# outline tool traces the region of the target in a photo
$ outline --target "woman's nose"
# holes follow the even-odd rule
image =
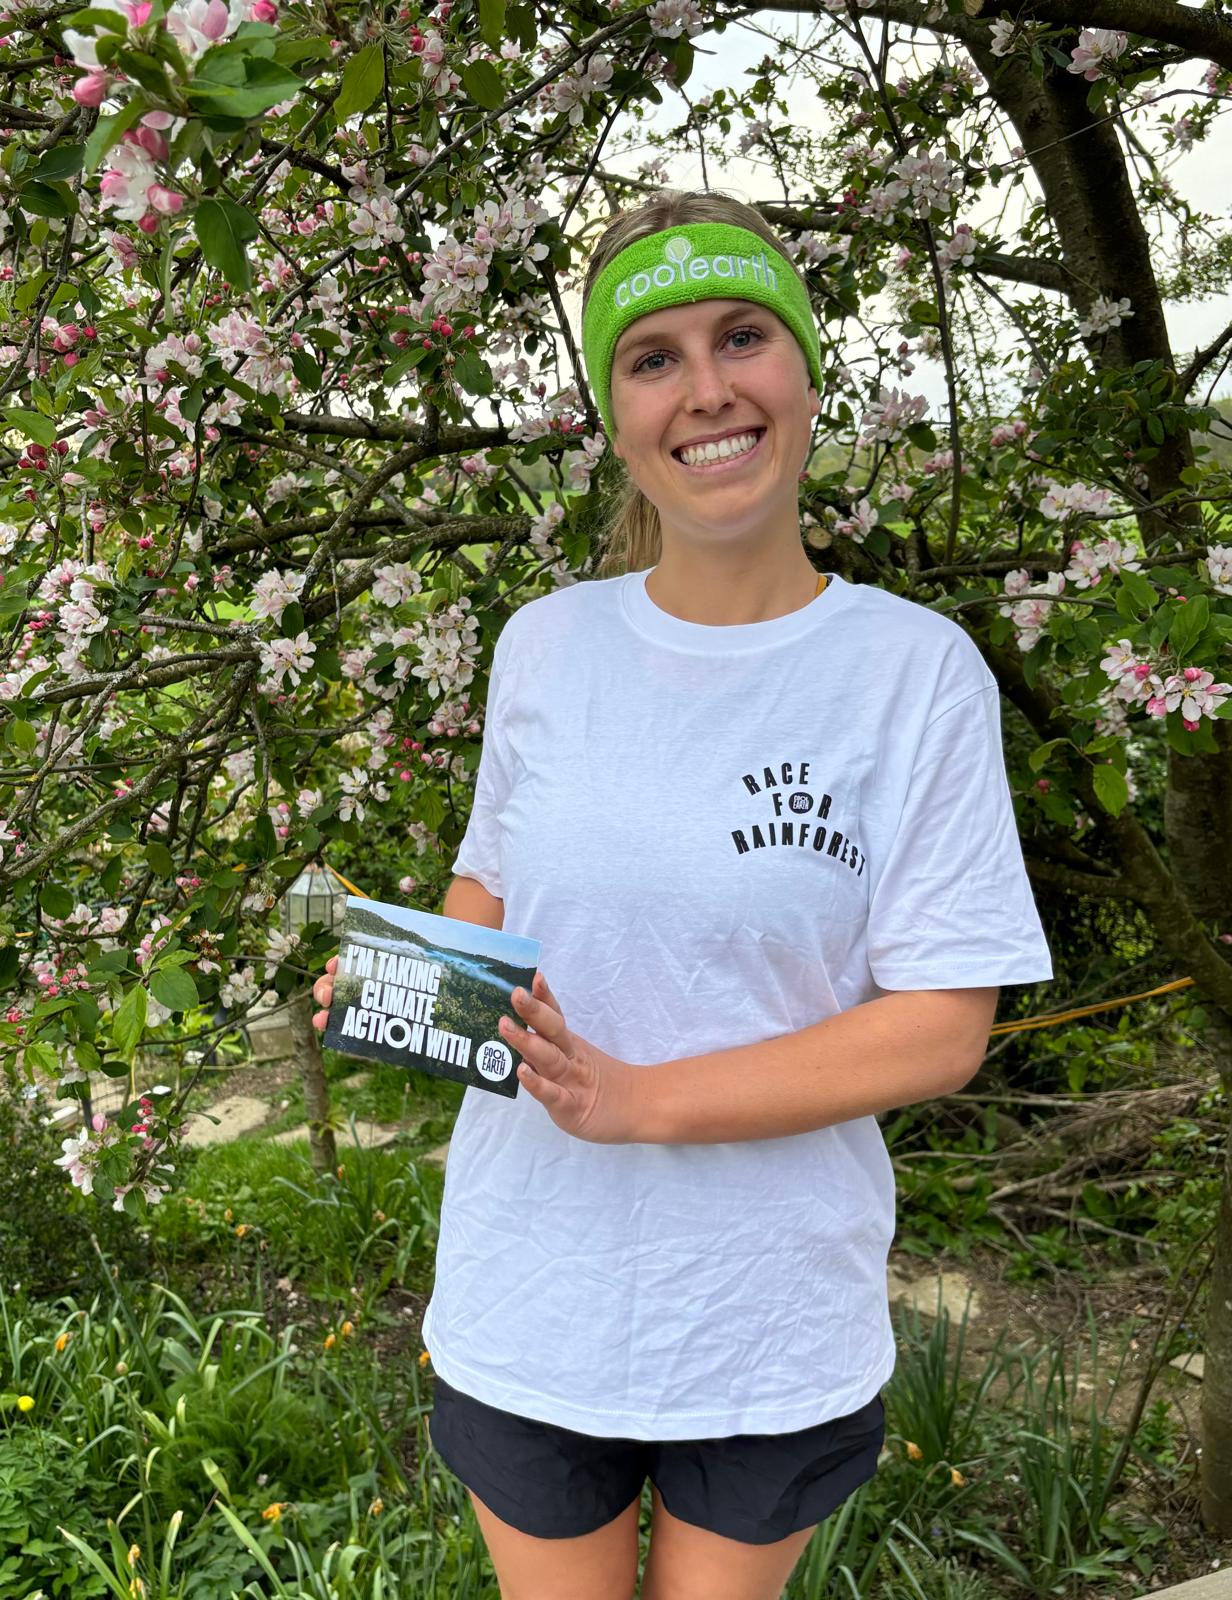
[[[710,412],[716,411],[733,398],[730,381],[721,364],[711,359],[689,362],[686,374],[685,397],[688,409]]]

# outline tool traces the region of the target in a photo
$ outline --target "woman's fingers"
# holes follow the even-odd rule
[[[533,992],[536,997],[545,1002],[563,1017],[563,1011],[541,971],[537,971],[533,981]]]
[[[543,997],[521,988],[514,990],[512,998],[513,1004],[520,1017],[539,1034],[551,1040],[567,1055],[572,1053],[571,1047],[572,1041],[561,1011],[544,982],[543,987],[546,992]],[[537,974],[533,984],[538,991],[541,975]]]
[[[334,978],[339,958],[335,956],[326,961],[325,974],[314,982],[311,993],[317,1004],[325,1009],[314,1014],[312,1018],[313,1026],[323,1032],[328,1023],[328,1010],[332,1003]]]

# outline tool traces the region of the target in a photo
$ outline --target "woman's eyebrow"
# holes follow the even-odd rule
[[[623,336],[619,343],[618,354],[622,357],[633,351],[661,343],[671,337],[665,330],[652,331],[633,337],[626,342]],[[754,302],[742,302],[733,303],[732,308],[716,319],[715,328],[722,327],[731,321],[742,320],[752,313],[765,309]]]

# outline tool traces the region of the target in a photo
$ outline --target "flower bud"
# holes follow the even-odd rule
[[[175,215],[181,211],[185,203],[183,195],[162,185],[154,184],[147,189],[146,197],[150,205],[158,212],[165,215]]]
[[[197,24],[204,36],[214,42],[224,37],[229,23],[229,9],[224,0],[209,0],[204,18]]]
[[[107,72],[86,72],[85,77],[79,78],[72,88],[72,96],[79,106],[89,106],[93,109],[97,109],[107,97]]]

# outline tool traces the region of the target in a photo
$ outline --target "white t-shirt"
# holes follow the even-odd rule
[[[497,641],[473,814],[452,868],[504,900],[504,928],[542,941],[540,964],[571,1029],[622,1060],[647,1065],[763,1040],[800,1029],[889,991],[1036,982],[1051,976],[1050,960],[1021,858],[1004,767],[997,686],[973,643],[955,622],[905,599],[836,578],[804,608],[764,622],[715,627],[677,619],[651,601],[640,572],[570,586],[529,603],[511,617]],[[434,1367],[450,1385],[495,1407],[593,1435],[662,1440],[795,1431],[856,1410],[876,1394],[895,1366],[885,1267],[895,1222],[893,1170],[874,1116],[783,1138],[701,1145],[592,1145],[563,1132],[528,1092],[512,1100],[467,1090],[450,1145],[434,1291],[423,1328]]]

